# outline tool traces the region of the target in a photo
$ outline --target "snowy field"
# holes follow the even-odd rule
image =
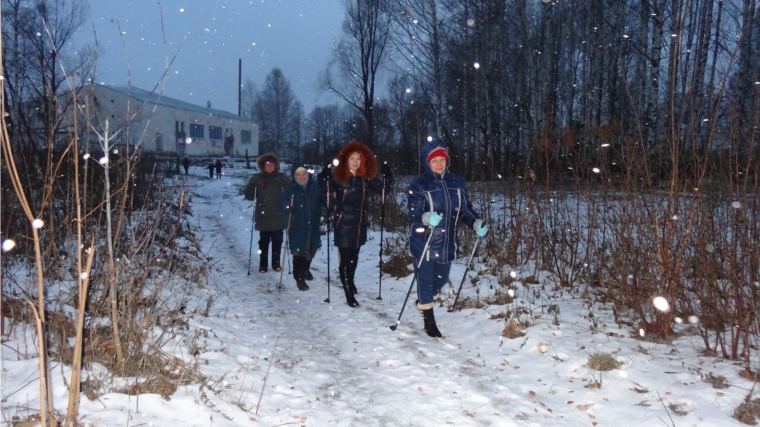
[[[198,291],[214,297],[209,317],[196,313],[188,313],[189,329],[166,345],[164,351],[198,367],[206,382],[182,387],[167,401],[156,395],[105,394],[92,401],[82,396],[81,425],[110,426],[524,426],[743,426],[730,416],[754,384],[738,376],[743,364],[704,356],[700,337],[685,333],[671,343],[658,343],[632,338],[633,331],[614,323],[610,306],[597,306],[550,290],[555,286],[544,276],[537,277],[545,287],[539,302],[529,297],[530,291],[518,283],[516,306],[530,304],[538,320],[518,339],[503,338],[504,320],[489,318],[505,311],[504,305],[448,313],[444,307],[435,307],[436,320],[445,340],[433,341],[422,330],[422,320],[410,300],[397,331],[391,331],[412,278],[383,278],[382,300],[378,300],[378,232],[372,232],[366,246],[362,248],[357,278],[359,308],[349,308],[337,281],[337,250],[331,246],[331,303],[323,303],[327,295],[326,240],[311,267],[315,278],[309,291],[299,292],[285,266],[282,291],[275,290],[281,273],[258,273],[256,258],[247,276],[252,205],[238,193],[252,172],[242,169],[226,169],[223,179],[209,180],[206,170],[195,166],[188,177],[183,177],[190,192],[190,206],[201,245],[214,264],[208,286]],[[17,407],[39,408],[34,333],[17,328],[3,339],[3,423],[8,423]],[[55,408],[65,413],[70,369],[53,363]],[[589,355],[607,351],[623,364],[619,369],[600,373],[587,367]],[[464,259],[452,267],[451,280],[458,285],[464,271]],[[702,378],[724,376],[729,387],[717,389]],[[557,305],[559,323],[540,306]]]

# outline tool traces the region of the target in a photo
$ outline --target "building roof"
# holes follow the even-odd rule
[[[134,98],[141,102],[148,102],[161,105],[184,109],[197,112],[215,115],[238,120],[251,121],[245,117],[236,115],[227,111],[199,106],[188,102],[183,101],[163,95],[157,92],[151,92],[132,86],[102,85],[97,86],[108,89]]]

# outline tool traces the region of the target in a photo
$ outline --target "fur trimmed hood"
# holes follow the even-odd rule
[[[361,155],[362,160],[359,169],[354,173],[358,176],[362,176],[366,179],[371,180],[375,178],[378,172],[377,160],[373,152],[361,142],[354,140],[344,146],[337,155],[338,165],[334,167],[333,177],[336,183],[342,183],[348,181],[352,175],[348,167],[348,159],[352,153],[357,152]]]
[[[257,158],[256,163],[259,171],[264,172],[265,170],[265,163],[269,162],[273,162],[275,166],[275,171],[280,171],[280,161],[275,155],[271,153],[267,153]]]

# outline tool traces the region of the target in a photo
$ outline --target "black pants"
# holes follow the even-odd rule
[[[272,242],[272,263],[271,261],[272,268],[280,268],[281,261],[280,258],[283,239],[283,230],[271,231],[265,231],[261,230],[259,233],[260,237],[259,244],[261,266],[267,267],[268,263],[269,243]]]

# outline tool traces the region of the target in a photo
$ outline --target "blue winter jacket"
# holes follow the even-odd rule
[[[288,249],[292,252],[303,252],[315,251],[321,246],[320,231],[320,205],[324,203],[319,194],[319,188],[310,174],[306,187],[302,187],[294,178],[284,188],[281,205],[285,218],[290,218],[290,226],[288,232]]]
[[[447,171],[442,175],[434,173],[425,161],[425,173],[417,178],[411,183],[408,196],[408,212],[411,220],[410,237],[410,247],[412,255],[417,259],[422,256],[426,242],[432,229],[433,234],[425,259],[447,264],[457,258],[456,223],[460,218],[472,229],[479,216],[472,207],[464,180],[460,177],[452,174]],[[443,217],[440,223],[434,228],[423,224],[422,217],[427,212],[439,212]],[[421,150],[422,159],[427,159],[429,153],[435,148],[443,145],[441,141],[435,140],[424,144]]]

